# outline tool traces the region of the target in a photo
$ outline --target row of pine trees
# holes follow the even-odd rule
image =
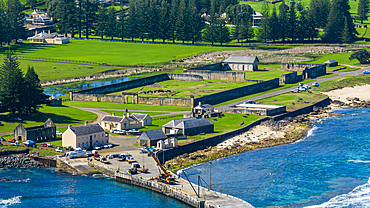
[[[10,42],[25,38],[25,33],[26,31],[24,27],[24,16],[23,12],[24,8],[23,4],[18,0],[8,0],[5,4],[4,1],[0,1],[0,47],[2,47],[4,42],[10,44]]]

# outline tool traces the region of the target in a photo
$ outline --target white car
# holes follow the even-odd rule
[[[108,144],[106,144],[105,143],[104,148],[109,148]]]
[[[99,146],[94,146],[95,151],[96,150],[100,150],[102,148]]]
[[[111,147],[112,149],[113,145],[108,143],[107,145],[110,149]]]
[[[56,131],[56,135],[62,135],[62,132],[58,131]]]
[[[64,152],[64,150],[63,150],[59,147],[58,146],[55,150],[55,151],[60,152]]]

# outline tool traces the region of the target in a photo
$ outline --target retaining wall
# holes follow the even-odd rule
[[[29,154],[29,149],[24,149],[26,150],[10,150],[0,151],[0,155],[4,155],[17,154],[25,154],[23,153]]]
[[[167,74],[171,80],[175,80],[192,81],[204,81],[203,76],[201,76],[193,74],[181,74],[167,73]]]
[[[220,71],[202,70],[184,70],[184,74],[194,74],[199,75],[203,77],[203,79],[214,80],[220,80],[239,81],[245,81],[245,73],[241,72],[228,72]]]
[[[159,105],[178,106],[189,107],[193,107],[194,105],[194,98],[185,98],[167,97],[138,97],[138,103],[141,104]]]
[[[187,69],[190,70],[203,70],[220,71],[226,71],[228,69],[228,65],[226,64],[218,63],[214,63],[216,64],[207,65],[194,68]]]
[[[222,108],[221,111],[225,113],[229,113],[246,114],[255,114],[268,116],[272,116],[286,112],[286,106],[281,106],[280,108],[272,109],[253,109],[235,108]]]
[[[280,79],[277,78],[263,82],[242,87],[229,90],[201,97],[194,100],[194,103],[199,103],[199,102],[213,105],[238,98],[246,96],[252,94],[261,92],[275,88],[279,87],[279,80]]]
[[[57,165],[57,160],[55,158],[51,158],[36,156],[28,156],[32,159],[41,163],[42,163],[47,166],[52,167],[56,167]]]

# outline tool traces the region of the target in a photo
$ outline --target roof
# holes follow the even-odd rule
[[[332,59],[330,60],[329,60],[325,62],[324,63],[324,64],[337,63],[339,62],[333,59]]]
[[[149,115],[147,114],[133,113],[132,112],[131,116],[136,118],[137,120],[141,121],[147,117]]]
[[[215,107],[209,104],[202,104],[200,105],[199,105],[193,108],[196,109],[202,109],[209,108],[213,108]]]
[[[154,129],[156,130],[145,131],[142,133],[138,139],[143,140],[156,140],[167,139],[167,137],[161,129]]]
[[[185,118],[187,119],[182,119],[174,120],[162,126],[165,127],[182,129],[186,129],[205,126],[211,125],[215,125],[212,122],[207,119],[203,118],[199,119],[191,118]]]
[[[280,108],[285,106],[274,105],[270,105],[254,104],[250,104],[242,103],[235,106],[239,108],[254,109],[275,109]]]
[[[76,136],[78,136],[90,134],[105,132],[105,130],[98,124],[93,124],[89,125],[76,127],[70,127],[70,129],[74,132]]]
[[[101,121],[114,122],[118,122],[118,123],[122,122],[125,117],[115,116],[105,115],[102,119]]]
[[[176,127],[177,125],[184,121],[189,120],[196,119],[194,118],[185,118],[181,119],[173,120],[163,125],[163,127],[167,127],[172,128]]]
[[[259,61],[257,57],[258,56],[245,56],[237,55],[233,55],[231,56],[227,59],[222,62],[229,63],[246,63],[250,64],[254,63],[254,62],[257,58],[257,62]]]

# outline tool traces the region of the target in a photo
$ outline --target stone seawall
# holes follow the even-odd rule
[[[243,97],[248,95],[265,91],[275,88],[279,87],[279,80],[280,79],[277,78],[263,82],[242,87],[229,90],[209,95],[194,99],[194,103],[199,103],[199,102],[213,105],[238,98]]]
[[[199,75],[203,77],[203,79],[212,80],[219,80],[238,81],[245,81],[245,73],[241,72],[230,72],[220,71],[202,70],[184,70],[184,74],[190,74]]]

